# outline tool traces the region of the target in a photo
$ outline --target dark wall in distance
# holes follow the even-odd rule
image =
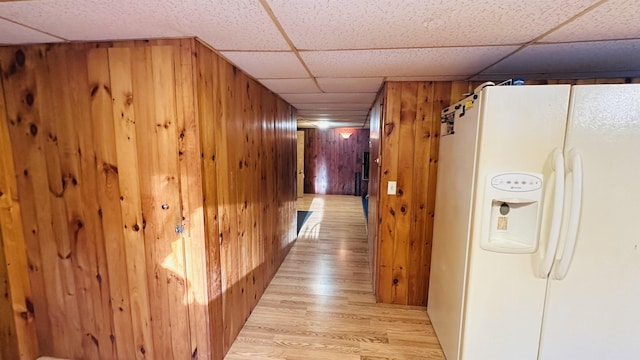
[[[362,173],[363,152],[369,151],[369,129],[303,129],[305,133],[305,167],[304,192],[311,194],[325,194],[356,195],[356,173]],[[341,132],[351,132],[351,136],[345,139],[341,136]],[[360,181],[361,188],[365,193],[367,188],[366,182]]]

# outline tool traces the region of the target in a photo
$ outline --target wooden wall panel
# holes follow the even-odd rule
[[[191,340],[190,350],[192,359],[220,359],[219,352],[211,338],[212,326],[219,317],[220,308],[215,306],[214,296],[210,296],[207,290],[211,289],[213,295],[220,291],[219,274],[207,269],[207,255],[210,239],[206,235],[203,200],[203,177],[204,159],[202,159],[200,131],[198,113],[196,59],[193,51],[196,41],[180,41],[180,47],[174,53],[175,59],[176,99],[178,138],[178,149],[182,224],[184,228],[182,236],[186,241],[171,243],[178,248],[173,261],[184,267],[185,275],[186,297],[181,299],[189,304],[188,309],[189,332]],[[219,251],[215,245],[211,251]],[[180,243],[184,245],[183,249],[179,248]],[[217,234],[212,240],[217,241]],[[184,253],[180,257],[180,249]]]
[[[0,230],[0,292],[6,296],[0,296],[0,360],[5,359],[19,358],[18,339],[16,331],[15,321],[13,317],[12,296],[7,268],[7,264],[4,247],[4,238]]]
[[[217,253],[209,252],[208,263],[210,273],[218,274],[221,284],[221,291],[211,295],[211,300],[219,304],[221,311],[216,313],[223,318],[212,319],[213,340],[226,353],[239,332],[295,240],[295,195],[296,167],[295,114],[290,106],[203,45],[197,44],[197,75],[198,109],[201,134],[204,179],[203,184],[206,230],[211,243],[208,248],[220,249]]]
[[[218,57],[210,51],[202,51],[198,44],[197,53],[197,110],[200,133],[202,168],[202,186],[206,242],[206,271],[210,278],[210,284],[207,288],[207,294],[209,299],[210,333],[212,358],[216,359],[223,358],[223,322],[222,291],[220,257],[220,242],[226,219],[223,212],[219,212],[218,205],[219,201],[224,198],[224,193],[218,198],[217,184],[223,185],[220,180],[227,167],[226,156],[219,156],[216,160],[216,144],[227,140],[218,133],[227,126],[222,120],[221,96],[221,90],[216,81],[218,74]]]
[[[295,240],[295,113],[292,107],[193,39],[15,47],[0,48],[2,76],[2,144],[0,194],[3,261],[0,274],[12,301],[0,303],[0,310],[16,319],[0,322],[3,357],[15,358],[18,352],[30,360],[39,355],[89,359],[135,358],[222,359]]]
[[[13,303],[1,303],[0,309],[16,319],[0,323],[0,340],[10,359],[18,351],[28,360],[40,355],[87,359],[180,358],[222,359],[295,240],[295,113],[292,107],[193,39],[14,47],[0,49],[0,67],[2,71],[2,144],[0,193],[3,267],[1,273]]]
[[[97,337],[102,356],[108,356],[109,352],[114,356],[135,356],[134,342],[130,341],[115,342],[111,339],[133,339],[133,329],[128,310],[130,306],[128,278],[122,272],[126,267],[125,241],[123,232],[114,230],[123,228],[119,178],[119,166],[116,148],[114,117],[109,66],[108,49],[97,49],[87,53],[88,73],[88,81],[91,87],[92,95],[90,103],[90,111],[93,128],[92,136],[95,152],[95,167],[98,173],[96,180],[99,225],[103,238],[96,237],[96,249],[104,247],[103,254],[97,257],[102,265],[98,267],[96,277],[102,292],[100,299],[95,302],[97,308],[102,308],[103,315],[97,325],[105,334]],[[105,349],[105,340],[112,345]],[[100,246],[102,240],[104,245]]]
[[[422,169],[416,174],[418,178],[415,184],[417,191],[422,192],[415,203],[417,213],[412,230],[412,234],[418,234],[417,238],[421,243],[412,252],[421,247],[419,265],[415,274],[410,280],[409,303],[426,306],[428,297],[431,257],[433,226],[435,210],[435,198],[437,181],[437,166],[439,150],[440,128],[440,111],[450,104],[452,84],[447,82],[435,82],[433,95],[431,99],[426,92],[419,93],[418,100],[422,107],[417,120],[422,123],[421,129],[416,135],[421,137],[422,143],[421,149],[422,153],[417,155],[415,159],[415,166]]]
[[[370,180],[370,218],[376,210],[378,219],[370,220],[369,226],[373,248],[373,269],[376,295],[378,302],[417,305],[426,305],[429,273],[436,172],[440,109],[448,105],[451,91],[451,82],[390,82],[385,85],[384,91],[374,106],[370,115],[372,122],[378,120],[380,125],[372,128],[372,134],[379,132],[379,140],[374,141],[372,136],[372,145],[380,148],[379,181]],[[376,182],[380,189],[386,189],[387,181],[397,181],[397,195],[389,195],[375,187]],[[382,115],[378,114],[378,102],[383,102]]]
[[[369,132],[365,129],[303,129],[305,136],[305,146],[304,155],[305,159],[304,170],[305,174],[304,187],[305,193],[316,194],[326,194],[355,195],[355,176],[356,172],[362,173],[363,153],[369,150]],[[340,132],[351,132],[351,136],[345,139],[341,136]]]
[[[378,265],[379,245],[377,241],[379,228],[378,223],[379,216],[378,211],[379,206],[380,172],[379,160],[381,155],[380,140],[380,128],[383,121],[383,106],[385,95],[385,88],[383,87],[378,94],[376,99],[369,113],[370,139],[370,165],[368,187],[368,226],[369,263],[372,276],[374,290],[377,290],[378,276]]]
[[[32,359],[38,356],[38,348],[34,318],[33,302],[27,270],[28,266],[22,230],[21,211],[19,201],[6,113],[5,98],[0,93],[0,295],[0,359]]]
[[[154,192],[154,189],[141,189],[141,186],[147,186],[151,184],[141,183],[139,176],[144,176],[147,169],[138,167],[140,163],[146,164],[154,161],[151,148],[148,158],[138,158],[148,145],[143,139],[149,129],[144,127],[145,122],[142,118],[150,114],[135,114],[143,106],[137,97],[144,97],[148,106],[153,106],[145,94],[133,93],[132,54],[130,48],[110,48],[108,52],[109,66],[113,104],[113,119],[115,138],[116,160],[118,164],[118,179],[120,195],[121,218],[124,238],[125,266],[129,287],[129,309],[120,307],[114,311],[128,310],[130,314],[133,338],[134,353],[137,358],[146,356],[147,352],[152,356],[155,352],[151,330],[151,311],[149,302],[150,290],[152,295],[159,296],[148,287],[154,285],[147,282],[147,272],[160,265],[147,257],[145,246],[145,234],[153,231],[145,231],[148,225],[150,229],[162,225],[153,222],[156,218],[150,217],[151,222],[147,224],[143,221],[141,193]],[[167,340],[162,338],[162,333],[169,324],[159,319],[154,319],[158,325],[156,333],[158,340]],[[149,60],[143,60],[149,68],[152,65]],[[143,81],[152,82],[153,78],[145,77]],[[160,297],[156,301],[163,301],[167,297]],[[166,344],[158,341],[158,347]],[[113,283],[121,279],[110,279]],[[136,139],[139,132],[142,139]],[[138,151],[138,141],[142,148]],[[147,261],[151,262],[147,269]]]
[[[401,249],[399,254],[395,242],[397,229],[396,224],[396,215],[401,216],[398,205],[398,195],[386,195],[387,181],[398,181],[398,165],[400,138],[400,125],[401,103],[403,88],[402,83],[393,82],[386,85],[385,113],[384,122],[381,126],[381,131],[380,186],[382,190],[379,197],[379,216],[380,228],[378,234],[379,249],[380,253],[378,259],[379,275],[376,292],[378,301],[386,303],[403,303],[402,299],[397,298],[397,286],[402,279],[394,278],[393,262],[399,256],[406,256],[407,252]],[[397,184],[397,189],[402,189],[406,184]]]

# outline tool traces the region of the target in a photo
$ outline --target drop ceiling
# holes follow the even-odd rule
[[[0,44],[14,44],[196,36],[298,109],[299,127],[313,127],[316,121],[327,120],[335,127],[367,127],[367,113],[383,81],[501,80],[517,77],[525,79],[631,77],[640,77],[640,7],[637,0],[401,0],[110,0],[29,0],[25,1],[0,1]]]

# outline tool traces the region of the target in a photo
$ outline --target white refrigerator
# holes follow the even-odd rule
[[[428,307],[428,314],[448,360],[563,360],[640,359],[640,84],[600,85],[488,86],[442,111],[442,120]]]

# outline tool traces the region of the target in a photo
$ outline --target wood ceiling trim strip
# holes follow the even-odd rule
[[[320,92],[324,92],[320,86],[317,80],[307,65],[304,61],[299,52],[277,18],[275,14],[269,5],[265,0],[260,0],[260,2],[263,7],[285,40],[289,45],[291,49],[300,62],[316,85]]]

